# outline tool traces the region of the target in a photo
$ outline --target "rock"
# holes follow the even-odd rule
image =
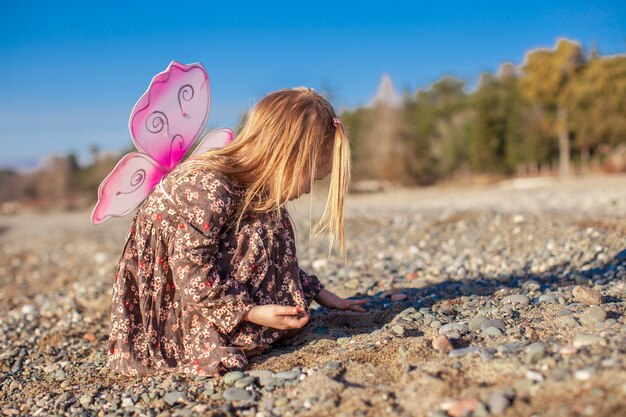
[[[481,330],[485,330],[489,328],[496,328],[501,330],[505,330],[506,328],[505,324],[502,320],[498,319],[494,319],[490,320],[486,320],[481,323],[480,328]]]
[[[176,391],[171,391],[167,393],[164,395],[163,399],[168,405],[172,406],[184,397],[184,393],[179,391],[174,390]]]
[[[597,291],[593,289],[586,287],[581,286],[577,286],[572,290],[572,294],[575,300],[581,303],[588,305],[595,305],[602,304],[604,300],[602,295]]]
[[[259,385],[263,387],[263,386],[267,385],[273,376],[274,375],[272,371],[266,370],[250,370],[249,375],[253,377],[258,378],[259,382]]]
[[[135,403],[132,398],[128,397],[122,400],[121,407],[126,408],[133,407]]]
[[[575,335],[572,345],[576,348],[592,345],[602,345],[606,344],[606,340],[603,337],[599,336],[582,333],[579,333]]]
[[[586,381],[590,379],[593,375],[595,370],[591,367],[590,367],[578,370],[574,373],[574,377],[579,380],[582,381]]]
[[[477,398],[467,398],[461,400],[455,401],[447,411],[448,415],[452,417],[467,417],[471,416],[481,403]]]
[[[391,300],[394,301],[402,301],[407,299],[409,297],[405,294],[399,293],[400,294],[395,294],[391,296]]]
[[[342,366],[341,362],[332,360],[334,361],[332,361],[327,362],[324,366],[324,369],[329,369],[329,370],[342,368],[340,367]]]
[[[292,379],[296,379],[299,377],[300,373],[299,371],[292,370],[290,371],[284,371],[278,372],[273,376],[278,379],[283,379],[287,380]]]
[[[509,397],[502,391],[494,391],[489,397],[487,403],[489,410],[492,415],[497,415],[502,413],[509,407],[511,403]]]
[[[451,350],[448,355],[453,358],[458,358],[466,356],[470,354],[477,353],[479,353],[481,349],[479,347],[475,347],[469,346],[471,347],[459,348]]]
[[[405,332],[405,330],[403,326],[396,324],[391,327],[391,331],[395,334],[399,336],[403,336]]]
[[[480,329],[483,322],[484,322],[488,319],[486,317],[480,314],[478,314],[471,319],[469,323],[469,327],[470,331],[475,331]]]
[[[87,408],[92,402],[92,398],[90,395],[84,394],[86,395],[82,395],[79,399],[79,403],[84,407],[82,408]]]
[[[484,336],[493,337],[501,336],[504,334],[503,333],[499,328],[495,327],[488,327],[483,330],[481,334]]]
[[[546,351],[544,343],[540,342],[536,342],[526,347],[526,355],[525,362],[528,364],[533,364],[544,358]]]
[[[566,308],[566,309],[559,310],[556,314],[557,317],[561,317],[570,315],[574,313],[574,311]]]
[[[236,381],[235,380],[234,386],[237,388],[244,388],[248,386],[253,384],[255,380],[255,377],[251,376],[246,376],[242,378],[241,378]]]
[[[588,326],[592,326],[605,320],[607,316],[605,311],[601,307],[597,306],[592,306],[585,311],[581,316],[580,319],[582,323]]]
[[[451,343],[448,338],[444,335],[440,335],[436,337],[435,337],[432,342],[432,347],[437,350],[444,353],[448,353],[454,349]]]
[[[232,385],[238,380],[244,377],[246,375],[241,371],[232,371],[223,375],[222,379],[223,379],[224,383],[228,385]]]
[[[559,318],[558,322],[562,325],[568,328],[572,328],[580,326],[578,322],[574,317],[566,316],[564,317]]]
[[[467,323],[451,323],[444,325],[439,328],[439,334],[446,334],[454,332],[456,332],[460,334],[465,334],[469,332],[469,327]]]
[[[528,306],[530,302],[530,298],[528,296],[520,294],[514,294],[516,295],[511,295],[507,296],[502,299],[502,303],[504,304],[508,303],[515,304],[519,305],[523,307]]]
[[[241,388],[229,387],[222,394],[224,399],[228,401],[242,402],[246,403],[254,400],[254,396],[253,392]]]

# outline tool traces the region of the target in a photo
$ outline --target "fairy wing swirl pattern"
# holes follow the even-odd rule
[[[93,208],[91,219],[93,224],[99,224],[113,216],[124,216],[138,206],[150,193],[154,187],[166,173],[162,167],[145,154],[133,152],[124,156],[100,185],[98,191],[98,204]]]
[[[153,79],[147,92],[142,96],[133,109],[129,123],[129,127],[132,139],[138,149],[151,157],[168,171],[172,170],[180,161],[194,141],[198,138],[205,126],[208,119],[210,108],[210,88],[208,76],[201,64],[184,65],[173,60],[166,70],[156,75]]]

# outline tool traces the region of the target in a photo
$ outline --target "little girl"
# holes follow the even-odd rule
[[[338,238],[341,254],[345,257],[343,218],[343,202],[350,175],[350,149],[345,130],[330,104],[314,90],[302,88],[278,90],[265,97],[252,109],[236,139],[228,146],[195,156],[176,167],[141,204],[132,220],[117,270],[113,289],[108,364],[114,371],[127,375],[144,376],[174,371],[185,374],[210,376],[245,367],[248,356],[260,353],[281,338],[292,337],[310,321],[308,307],[313,300],[328,308],[363,312],[361,305],[368,301],[344,299],[325,289],[316,276],[306,274],[298,265],[292,224],[284,204],[310,191],[314,181],[330,175],[329,195],[322,218],[315,226],[316,232],[329,231],[330,245]]]

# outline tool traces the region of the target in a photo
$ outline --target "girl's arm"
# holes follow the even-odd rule
[[[359,312],[363,312],[367,311],[360,305],[367,303],[369,301],[366,299],[360,299],[356,300],[352,299],[345,299],[340,297],[334,293],[323,288],[315,297],[314,300],[319,304],[327,308],[333,309],[346,310],[350,310]]]

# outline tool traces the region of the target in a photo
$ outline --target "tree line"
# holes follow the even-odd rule
[[[573,162],[580,171],[589,170],[591,161],[602,162],[603,157],[626,142],[626,55],[602,56],[595,50],[585,54],[580,43],[562,37],[552,49],[536,49],[527,53],[521,66],[504,63],[496,74],[484,73],[471,93],[466,93],[465,81],[447,75],[427,88],[404,94],[401,106],[391,106],[381,102],[372,106],[344,111],[341,116],[351,134],[354,151],[354,178],[359,179],[381,180],[403,184],[432,184],[443,179],[475,173],[499,176],[535,174],[541,167],[553,164],[561,175],[569,175],[574,171]]]
[[[551,48],[534,49],[527,53],[521,66],[504,63],[496,74],[482,73],[474,91],[467,93],[465,81],[447,75],[426,88],[404,93],[401,105],[393,106],[383,103],[343,111],[340,116],[349,133],[353,151],[353,177],[356,181],[371,180],[406,185],[429,185],[444,180],[477,174],[493,176],[532,175],[550,166],[557,167],[560,175],[589,170],[593,161],[617,170],[626,170],[626,160],[611,166],[603,158],[620,148],[626,158],[626,55],[602,56],[595,50],[585,53],[579,42],[562,38]],[[119,155],[104,154],[92,146],[92,162],[82,167],[73,153],[51,157],[38,170],[28,173],[19,173],[9,169],[0,170],[0,202],[20,201],[35,205],[59,205],[69,208],[86,206],[95,203],[98,186],[123,155],[136,149],[131,145]],[[237,131],[245,118],[245,113],[240,119]]]

